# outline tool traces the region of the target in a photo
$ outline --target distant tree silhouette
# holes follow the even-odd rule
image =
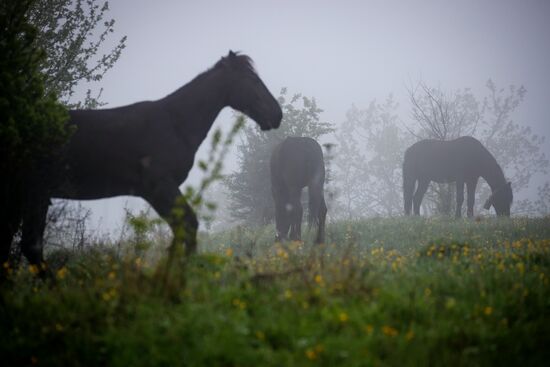
[[[345,120],[336,134],[337,143],[335,157],[335,183],[337,190],[337,204],[335,210],[340,216],[349,219],[366,216],[387,216],[400,215],[402,211],[401,186],[401,168],[404,151],[412,141],[410,135],[400,129],[397,111],[398,105],[390,94],[383,103],[372,101],[366,109],[360,109],[353,105],[348,111]]]

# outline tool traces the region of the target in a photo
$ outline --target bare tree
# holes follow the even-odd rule
[[[382,104],[372,101],[367,109],[361,110],[354,106],[346,113],[346,119],[336,135],[337,141],[337,151],[335,163],[337,180],[336,185],[338,192],[338,210],[340,215],[349,219],[367,216],[391,216],[400,214],[402,210],[401,191],[401,170],[402,158],[404,150],[412,139],[399,128],[397,111],[398,105],[390,94]]]

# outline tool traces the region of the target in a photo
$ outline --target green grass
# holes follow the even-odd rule
[[[10,269],[10,280],[2,286],[0,310],[0,353],[3,365],[161,366],[178,365],[201,366],[271,366],[344,365],[348,366],[495,365],[545,365],[550,356],[547,346],[550,341],[550,218],[501,220],[459,221],[441,219],[397,218],[335,223],[327,228],[327,246],[313,246],[307,243],[272,244],[273,228],[250,230],[241,228],[213,235],[201,235],[202,254],[185,263],[181,262],[164,281],[162,267],[150,263],[147,256],[118,255],[110,248],[92,248],[83,253],[71,254],[67,263],[55,269],[57,282],[52,285],[35,279],[28,268]],[[51,253],[52,265],[61,254]]]

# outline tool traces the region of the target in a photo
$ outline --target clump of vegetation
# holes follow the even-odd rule
[[[186,278],[185,286],[167,295],[159,292],[155,264],[133,251],[119,252],[102,248],[91,249],[71,258],[63,267],[56,269],[55,283],[38,281],[32,274],[36,269],[24,267],[9,270],[11,284],[1,289],[0,352],[8,365],[54,365],[71,364],[94,365],[305,365],[486,365],[542,365],[550,356],[545,346],[550,337],[550,318],[547,301],[550,295],[550,218],[470,221],[411,218],[397,218],[335,223],[330,228],[331,242],[323,247],[301,242],[273,245],[268,227],[263,235],[242,229],[240,234],[226,232],[201,238],[201,247],[209,250],[189,260],[184,270],[174,274]]]

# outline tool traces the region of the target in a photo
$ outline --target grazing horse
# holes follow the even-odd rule
[[[410,215],[411,205],[414,205],[414,214],[419,215],[421,201],[431,181],[442,183],[456,182],[457,193],[456,198],[456,217],[460,217],[464,198],[464,183],[467,187],[467,216],[472,218],[474,205],[476,187],[479,177],[483,177],[490,186],[492,193],[484,206],[485,210],[493,206],[498,216],[509,216],[513,198],[511,183],[506,181],[502,170],[491,153],[476,139],[467,135],[450,141],[430,140],[423,140],[414,144],[406,150],[403,166],[403,185],[405,214]],[[415,191],[415,182],[419,183]]]
[[[308,187],[309,224],[317,224],[318,228],[316,243],[324,243],[325,221],[327,210],[324,198],[325,169],[322,148],[315,140],[307,137],[288,137],[274,148],[270,160],[271,182],[272,195],[274,200],[277,237],[278,241],[285,240],[290,229],[290,240],[299,240],[301,236],[301,226],[303,211],[301,203],[301,194],[304,187]]]
[[[170,226],[175,236],[177,226],[182,226],[185,231],[185,253],[190,254],[196,252],[197,217],[191,207],[183,199],[179,187],[186,179],[192,167],[195,154],[221,110],[227,106],[244,113],[257,122],[263,131],[279,127],[282,117],[282,111],[279,104],[266,87],[254,69],[250,57],[230,52],[226,57],[222,57],[213,67],[199,75],[187,84],[160,100],[141,102],[117,108],[93,110],[74,110],[69,112],[70,117],[69,124],[77,128],[65,148],[58,166],[63,171],[56,181],[55,188],[33,202],[34,209],[23,219],[21,247],[23,253],[32,264],[42,263],[42,240],[48,206],[51,198],[84,200],[106,198],[124,195],[138,196],[146,200]],[[1,254],[4,260],[9,252],[9,244]],[[178,219],[176,212],[183,213],[183,221]],[[176,206],[181,210],[175,211]]]

